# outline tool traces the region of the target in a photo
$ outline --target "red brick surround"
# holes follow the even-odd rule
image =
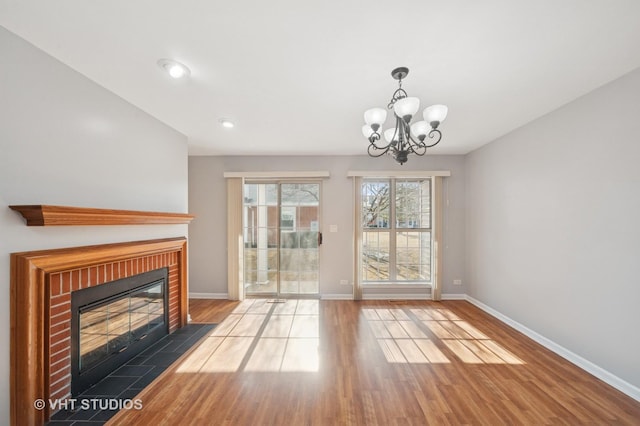
[[[187,311],[186,274],[186,239],[173,239],[148,241],[12,254],[11,295],[11,412],[12,424],[44,424],[52,412],[34,410],[33,405],[35,399],[62,399],[71,397],[70,333],[71,329],[71,292],[81,289],[101,285],[119,279],[161,268],[168,267],[169,331],[172,332],[186,324]]]
[[[50,291],[49,355],[49,394],[51,399],[60,399],[70,397],[70,364],[71,292],[81,289],[92,287],[130,276],[165,267],[169,267],[169,327],[170,333],[176,330],[179,324],[179,297],[178,252],[172,252],[152,256],[138,257],[125,261],[113,263],[107,263],[73,270],[47,274]]]

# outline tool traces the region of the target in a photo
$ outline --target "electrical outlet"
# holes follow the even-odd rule
[[[349,285],[349,281],[344,279],[342,279],[341,281],[340,279],[340,284],[343,285]]]
[[[453,285],[462,285],[462,280],[460,279],[454,279],[453,281]]]

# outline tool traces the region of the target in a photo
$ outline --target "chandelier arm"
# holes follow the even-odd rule
[[[442,138],[442,134],[439,130],[435,129],[433,129],[429,132],[428,137],[431,139],[437,138],[433,144],[427,145],[425,143],[425,147],[428,148],[432,147],[436,145],[440,142]]]
[[[412,135],[409,135],[409,140],[410,140],[408,144],[409,150],[413,153],[419,156],[423,156],[426,152],[427,147],[423,142],[415,140]]]
[[[374,132],[368,139],[370,143],[370,145],[368,149],[373,149],[373,151],[382,150],[388,150],[391,146],[393,144],[389,144],[384,146],[379,146],[378,147],[377,142],[381,140],[381,136],[378,132]]]
[[[374,131],[369,137],[368,139],[371,144],[376,144],[374,143],[381,139],[381,134],[376,131]]]
[[[385,154],[389,151],[391,145],[388,146],[384,148],[379,148],[381,147],[376,146],[374,142],[370,142],[370,144],[367,150],[368,151],[368,155],[372,157],[379,157]],[[378,153],[377,151],[382,151]]]

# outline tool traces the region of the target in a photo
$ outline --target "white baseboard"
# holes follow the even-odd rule
[[[228,293],[198,293],[190,292],[189,294],[189,298],[192,299],[228,299]]]
[[[362,295],[362,300],[431,300],[431,293],[404,294],[398,295],[394,294],[376,293],[366,293]]]
[[[465,294],[441,294],[441,299],[444,300],[467,300],[467,295]]]
[[[640,401],[640,388],[636,387],[606,370],[587,360],[560,345],[490,307],[470,296],[466,295],[466,300],[513,328],[545,347],[615,388],[638,401]]]
[[[322,300],[353,300],[353,294],[349,293],[346,294],[344,293],[340,294],[322,294],[321,297]]]
[[[431,294],[431,293],[426,294],[422,293],[416,294],[391,295],[387,294],[381,294],[372,293],[368,294],[363,294],[363,300],[433,300]],[[442,300],[467,300],[467,294],[442,294],[441,297]]]

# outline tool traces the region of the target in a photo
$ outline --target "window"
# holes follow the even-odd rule
[[[245,294],[249,296],[280,295],[285,294],[290,296],[319,294],[319,250],[318,243],[320,211],[320,182],[311,182],[307,183],[291,181],[258,181],[254,182],[247,180],[244,184],[243,221],[244,238],[243,263],[242,275]]]
[[[293,206],[282,206],[281,209],[281,221],[280,225],[282,230],[287,230],[296,231],[296,221],[295,223],[296,215],[296,211],[297,207]]]
[[[361,275],[363,284],[409,284],[413,283],[422,284],[431,283],[432,246],[431,193],[431,178],[403,179],[391,179],[366,179],[361,182],[361,230],[362,234],[361,261]]]

